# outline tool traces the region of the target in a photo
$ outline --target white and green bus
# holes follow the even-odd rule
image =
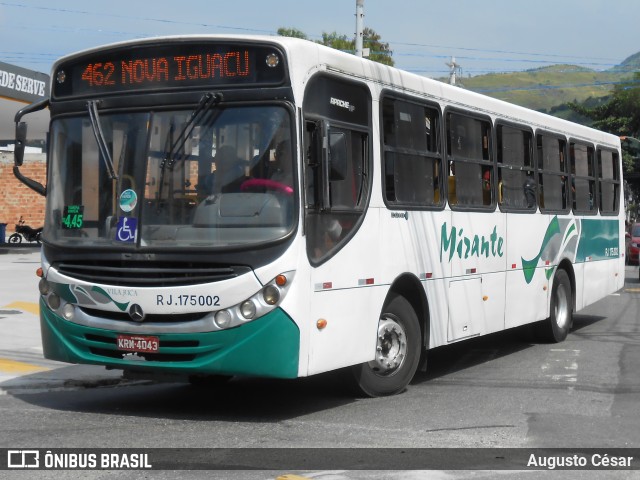
[[[16,176],[48,198],[43,236],[40,311],[45,357],[65,362],[101,365],[145,375],[176,374],[195,381],[245,375],[291,379],[349,367],[361,392],[375,397],[404,391],[432,348],[531,323],[547,341],[562,342],[572,327],[573,313],[621,288],[624,281],[624,228],[620,142],[617,137],[298,39],[274,37],[179,36],[118,43],[66,56],[53,65],[50,99],[24,108],[16,116]],[[51,113],[45,187],[20,173],[27,128],[22,116],[47,106]]]

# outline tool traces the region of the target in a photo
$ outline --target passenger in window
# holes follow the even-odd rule
[[[448,197],[450,205],[456,205],[457,203],[456,187],[455,176],[455,162],[451,161],[450,164],[450,174],[448,177]]]
[[[535,182],[532,173],[529,171],[527,171],[523,187],[524,194],[527,205],[527,208],[533,208],[536,204]]]
[[[215,157],[215,170],[212,174],[213,178],[212,182],[206,181],[212,185],[211,192],[212,194],[240,192],[240,186],[245,179],[244,174],[244,170],[235,152],[235,148],[229,145],[225,145],[220,148]]]
[[[491,205],[491,172],[487,168],[483,174],[482,184],[483,198],[483,205]]]
[[[287,186],[293,186],[292,168],[291,145],[289,141],[281,141],[276,147],[274,156],[274,160],[270,162],[268,175],[269,179],[283,184]]]

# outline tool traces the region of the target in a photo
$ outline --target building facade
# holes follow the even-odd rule
[[[7,224],[5,230],[7,238],[14,231],[15,225],[22,216],[28,226],[39,227],[43,225],[45,212],[45,198],[21,183],[13,174],[13,152],[0,152],[0,201],[0,223]],[[45,153],[41,154],[26,154],[24,163],[20,170],[25,176],[46,185],[46,164]]]
[[[4,228],[6,237],[13,233],[16,224],[22,216],[28,226],[39,227],[43,225],[45,212],[45,199],[16,179],[13,172],[14,156],[12,151],[15,135],[15,115],[17,111],[31,103],[39,101],[49,96],[49,75],[2,62],[0,64],[0,224],[7,224]],[[37,146],[44,152],[50,112],[46,109],[28,116],[28,145]],[[42,153],[26,153],[24,163],[20,170],[25,176],[46,185],[46,155]],[[0,238],[0,242],[6,239]]]

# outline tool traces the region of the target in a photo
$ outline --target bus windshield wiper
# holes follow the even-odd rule
[[[87,107],[94,135],[96,139],[100,153],[104,161],[110,179],[113,180],[118,179],[114,166],[112,157],[110,152],[103,132],[98,113],[97,105],[99,101],[93,100],[87,101]]]
[[[172,145],[165,153],[164,157],[160,166],[161,171],[164,172],[165,166],[172,170],[177,158],[178,151],[181,151],[193,130],[208,113],[211,108],[222,101],[222,95],[218,93],[212,93],[210,92],[203,95],[199,102],[198,106],[194,109],[189,118],[182,128]]]
[[[182,128],[174,142],[170,146],[173,127],[168,130],[165,153],[159,167],[160,171],[160,178],[158,190],[158,198],[162,198],[164,180],[166,169],[172,170],[177,158],[177,154],[184,146],[187,139],[195,127],[208,113],[211,108],[222,101],[222,95],[218,93],[214,93],[208,92],[203,95],[187,121]]]

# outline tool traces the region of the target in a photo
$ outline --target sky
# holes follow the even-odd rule
[[[526,70],[553,64],[570,64],[600,70],[612,68],[640,49],[640,0],[634,0],[378,0],[364,0],[364,25],[373,29],[389,44],[397,67],[425,76],[439,78],[447,76],[449,68],[446,64],[454,57],[461,68],[463,76]],[[295,28],[304,32],[312,40],[320,39],[324,31],[353,36],[355,31],[355,0],[109,0],[105,2],[89,2],[85,0],[0,0],[0,61],[49,74],[54,61],[61,56],[104,44],[150,36],[211,33],[275,35],[279,27]]]

